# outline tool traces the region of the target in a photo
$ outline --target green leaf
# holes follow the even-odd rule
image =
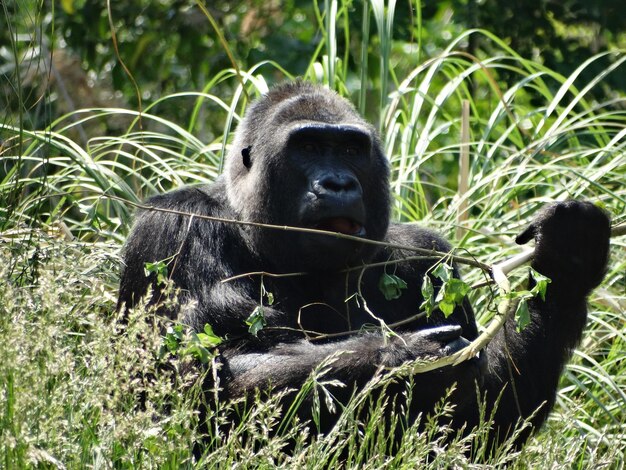
[[[445,290],[445,299],[459,305],[461,304],[471,288],[469,285],[460,279],[456,278],[452,278],[444,284]]]
[[[252,313],[248,318],[245,323],[249,326],[248,330],[253,336],[257,336],[258,332],[265,327],[267,323],[264,315],[264,311],[262,306],[257,306]]]
[[[211,325],[205,324],[203,333],[198,333],[197,336],[200,342],[204,347],[208,348],[212,348],[222,343],[223,339],[216,335],[213,331]]]
[[[157,275],[157,284],[163,284],[167,280],[168,276],[168,264],[163,260],[155,262],[146,262],[144,265],[144,273],[147,278],[153,273]]]
[[[461,305],[467,294],[472,289],[469,285],[460,279],[456,278],[451,278],[442,284],[435,300],[439,309],[443,312],[446,318],[453,313],[454,309],[457,305]]]
[[[419,308],[420,310],[424,310],[428,316],[431,314],[435,307],[434,294],[434,289],[431,278],[427,275],[424,275],[421,287],[421,293],[424,300],[423,301]]]
[[[445,282],[453,277],[453,271],[452,267],[444,263],[439,263],[432,271],[432,275],[440,279]]]
[[[455,303],[453,302],[449,302],[445,300],[443,300],[438,303],[438,307],[442,312],[446,318],[452,314],[455,308]]]
[[[386,300],[393,300],[399,298],[401,295],[401,290],[407,288],[407,285],[405,281],[394,274],[390,274],[384,273],[380,278],[378,287],[383,294]]]
[[[528,308],[527,299],[522,298],[517,305],[516,312],[515,310],[516,330],[520,333],[530,322],[530,313]]]
[[[182,325],[175,325],[167,328],[165,336],[163,337],[163,341],[158,353],[159,360],[161,360],[169,354],[175,355],[179,353],[180,348],[184,338],[184,331]]]
[[[193,357],[199,360],[204,364],[208,363],[211,357],[210,351],[203,345],[201,340],[199,336],[201,334],[191,333],[191,344],[185,349],[184,353]]]
[[[267,299],[267,303],[269,306],[273,305],[274,301],[274,297],[272,292],[267,291],[263,282],[263,280],[261,280],[261,295]]]
[[[530,292],[534,296],[539,295],[544,302],[547,289],[547,285],[551,282],[551,279],[543,275],[531,268],[530,273],[532,277],[536,283]]]
[[[203,347],[195,347],[191,352],[191,353],[196,359],[200,360],[203,364],[207,364],[210,360],[211,355],[207,349]]]
[[[185,329],[182,325],[178,324],[168,328],[163,339],[163,343],[159,350],[158,356],[160,360],[164,359],[167,355],[172,355],[181,357],[186,356],[190,356],[201,361],[204,365],[209,362],[213,354],[211,350],[216,346],[220,344],[223,340],[214,333],[210,325],[205,325],[203,333],[195,333],[185,334]]]

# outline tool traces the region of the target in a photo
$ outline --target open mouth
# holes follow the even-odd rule
[[[363,236],[365,233],[364,227],[360,224],[350,219],[343,217],[331,217],[323,219],[316,224],[314,228],[327,231],[336,232],[348,235],[359,236]]]

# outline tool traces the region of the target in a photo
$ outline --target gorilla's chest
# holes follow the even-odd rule
[[[372,268],[363,273],[355,272],[350,273],[324,274],[305,276],[299,279],[279,280],[272,282],[271,287],[277,308],[284,316],[284,320],[291,328],[305,332],[310,336],[335,334],[379,328],[382,321],[389,326],[416,317],[414,321],[402,325],[403,328],[417,329],[428,324],[428,319],[419,316],[419,306],[422,302],[419,285],[408,285],[397,299],[387,299],[379,287],[380,278],[384,273],[382,269]]]

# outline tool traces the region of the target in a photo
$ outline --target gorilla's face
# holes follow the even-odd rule
[[[355,125],[340,125],[321,123],[296,123],[291,127],[287,140],[284,160],[286,172],[282,175],[283,181],[272,181],[273,185],[284,188],[292,203],[290,218],[297,226],[334,232],[364,238],[368,236],[368,232],[375,231],[369,224],[363,185],[371,171],[372,162],[371,139],[367,130]],[[300,234],[298,243],[302,252],[316,254],[316,266],[339,265],[358,260],[362,245],[325,235]]]
[[[389,223],[388,165],[374,131],[363,121],[349,104],[332,92],[317,90],[315,95],[300,95],[294,100],[284,99],[265,110],[264,122],[255,122],[255,109],[267,105],[263,100],[254,107],[239,132],[234,145],[242,153],[229,155],[229,199],[244,220],[316,229],[376,240],[383,239]],[[373,246],[322,234],[298,233],[255,228],[249,231],[253,246],[262,258],[281,270],[314,271],[338,269],[367,261],[374,253]]]
[[[369,168],[371,156],[371,142],[367,133],[355,126],[340,126],[314,123],[296,125],[290,133],[286,150],[286,158],[290,173],[304,184],[297,188],[299,201],[298,208],[298,222],[302,226],[331,231],[357,236],[365,236],[366,212],[363,199],[363,189],[360,181]]]

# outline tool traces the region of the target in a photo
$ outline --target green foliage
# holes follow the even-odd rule
[[[386,300],[393,300],[398,298],[402,295],[402,290],[407,288],[407,285],[405,281],[394,274],[384,273],[381,277],[378,285],[379,289],[383,294]]]
[[[539,296],[544,302],[546,295],[548,284],[552,281],[548,278],[535,270],[531,268],[529,268],[530,274],[535,284],[530,292],[534,297]]]
[[[180,325],[169,326],[163,339],[163,344],[159,352],[159,356],[162,360],[168,353],[173,354],[177,354],[179,351],[182,343],[184,339],[184,327]]]
[[[261,282],[261,297],[262,303],[264,299],[270,307],[274,302],[274,296],[272,292],[267,291],[263,282]]]
[[[445,283],[449,281],[454,278],[454,272],[453,267],[446,263],[438,263],[432,270],[432,275],[440,280]]]
[[[213,337],[200,333],[201,334],[191,333],[191,343],[183,350],[183,354],[187,354],[199,360],[203,364],[208,364],[211,359],[216,354],[208,348],[213,348],[214,344]]]
[[[521,298],[517,305],[516,310],[514,315],[516,323],[516,330],[519,332],[523,330],[531,322],[530,313],[528,306],[527,299],[525,298]]]
[[[443,283],[434,302],[437,302],[438,308],[443,312],[446,317],[452,314],[457,305],[461,305],[470,290],[470,286],[468,284],[457,278],[452,278]]]
[[[248,325],[248,330],[253,336],[257,336],[258,332],[264,328],[267,323],[266,321],[263,307],[259,304],[253,311],[245,321],[246,325]]]
[[[4,468],[28,468],[36,465],[45,468],[80,468],[94,464],[121,467],[177,467],[179,462],[191,462],[191,443],[197,439],[197,408],[200,404],[196,388],[188,386],[195,381],[194,375],[182,372],[178,358],[172,358],[172,369],[161,368],[156,358],[162,342],[159,326],[165,326],[144,303],[123,315],[114,314],[119,261],[112,246],[67,242],[36,232],[24,232],[19,238],[7,239],[3,233],[0,244],[0,360],[0,394],[6,399],[0,411],[0,460]],[[14,282],[14,275],[27,267],[30,249],[36,245],[45,254],[37,274],[28,286],[20,286]]]
[[[223,340],[213,332],[212,326],[206,323],[203,329],[203,333],[198,333],[197,336],[200,342],[204,347],[209,348],[217,346],[222,343]]]
[[[149,262],[145,263],[144,270],[145,276],[147,277],[154,273],[157,278],[157,284],[161,285],[167,282],[168,276],[168,263],[162,260],[155,262]]]
[[[622,330],[624,314],[591,309],[588,342],[568,370],[556,400],[561,404],[540,435],[534,436],[522,452],[513,450],[507,442],[490,454],[484,450],[489,417],[466,438],[456,436],[452,429],[436,420],[452,411],[444,399],[432,415],[418,423],[411,423],[405,405],[395,405],[379,397],[378,391],[407,378],[410,366],[375,376],[340,412],[338,425],[327,435],[308,440],[315,426],[299,421],[295,411],[306,399],[322,407],[339,385],[325,377],[333,357],[311,373],[290,413],[281,413],[280,403],[285,395],[258,396],[245,404],[220,403],[207,409],[206,436],[198,432],[198,408],[204,403],[207,380],[185,361],[198,357],[178,354],[168,355],[166,368],[154,358],[165,343],[175,351],[184,350],[187,332],[179,325],[169,325],[154,314],[154,310],[142,303],[121,318],[114,314],[116,279],[113,267],[117,261],[111,246],[68,242],[31,231],[9,241],[4,235],[0,247],[0,389],[4,400],[0,413],[0,458],[6,468],[26,468],[30,466],[80,468],[95,464],[113,468],[227,468],[244,465],[248,468],[301,468],[304,461],[307,467],[336,468],[341,461],[346,468],[462,468],[480,465],[518,469],[554,467],[619,467],[623,462],[626,372],[623,359],[626,342]],[[27,266],[33,242],[46,252],[32,285],[16,285],[14,274]],[[400,428],[405,436],[396,448],[390,437]],[[241,424],[233,428],[226,425],[233,413],[239,413]],[[411,381],[408,377],[406,397],[411,400]],[[282,451],[287,443],[294,448],[290,455]],[[209,327],[201,335],[214,336]],[[206,373],[213,373],[209,359]]]
[[[261,278],[261,294],[260,303],[246,319],[245,323],[248,327],[249,333],[256,337],[259,331],[263,329],[267,324],[265,316],[264,305],[265,303],[270,306],[274,304],[274,298],[273,293],[267,291]]]
[[[419,308],[421,310],[425,311],[428,316],[432,313],[436,306],[435,301],[435,292],[433,284],[431,278],[428,274],[425,274],[422,281],[421,290],[423,301]]]
[[[510,293],[509,297],[514,300],[518,300],[515,313],[516,327],[518,332],[523,330],[531,321],[529,308],[528,307],[528,301],[533,298],[540,297],[544,302],[548,285],[551,281],[550,279],[531,268],[529,268],[530,274],[534,282],[534,286],[529,290],[518,290]]]
[[[462,304],[471,289],[469,284],[454,276],[453,268],[449,265],[445,263],[438,263],[435,268],[431,271],[432,276],[442,281],[435,297],[435,290],[431,279],[428,274],[424,276],[421,289],[423,301],[419,309],[425,311],[427,315],[431,314],[436,307],[443,313],[446,318],[451,315],[456,307]]]
[[[592,56],[603,50],[617,50],[626,48],[626,18],[620,13],[623,6],[621,0],[598,0],[594,1],[566,0],[555,2],[543,0],[529,0],[522,4],[499,0],[479,3],[463,0],[454,0],[438,7],[449,8],[453,13],[453,21],[457,21],[469,28],[478,28],[487,30],[504,40],[521,55],[540,61],[543,65],[564,75],[569,75],[582,63]],[[592,93],[601,101],[611,98],[616,92],[623,95],[626,90],[626,81],[622,73],[608,77],[604,84]],[[479,53],[483,50],[490,54],[490,47],[478,38],[469,44],[469,53]],[[601,72],[601,64],[594,64],[583,73],[582,80],[591,80],[593,76]],[[508,74],[504,73],[504,78],[508,79]]]
[[[186,356],[191,357],[199,361],[203,364],[208,364],[210,360],[214,357],[213,349],[224,341],[213,332],[212,328],[209,324],[205,324],[202,334],[190,331],[180,324],[168,326],[158,354],[159,359],[162,360],[172,356],[182,358]]]

